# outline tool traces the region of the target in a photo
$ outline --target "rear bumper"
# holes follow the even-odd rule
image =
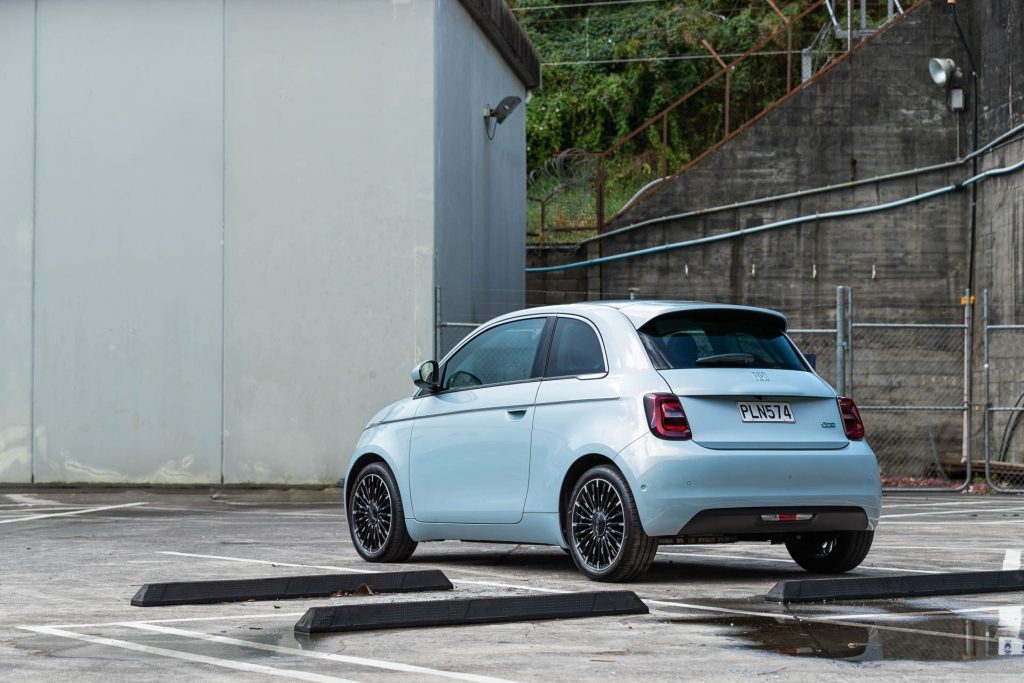
[[[856,531],[868,529],[869,523],[865,511],[858,507],[816,507],[797,506],[793,507],[762,507],[711,509],[702,511],[693,516],[677,533],[678,537],[732,536],[759,535],[767,536],[782,534],[834,531]],[[781,514],[798,515],[798,520],[776,520],[771,518]]]
[[[616,461],[631,486],[645,532],[650,536],[771,534],[810,531],[858,530],[875,529],[881,510],[881,488],[877,460],[865,441],[853,442],[839,450],[801,451],[708,450],[690,441],[668,441],[646,434],[618,454]],[[808,522],[763,522],[751,509],[777,513],[798,512],[800,507],[819,511]]]

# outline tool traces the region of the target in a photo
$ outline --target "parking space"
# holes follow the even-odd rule
[[[780,579],[807,578],[781,547],[761,545],[664,546],[649,576],[626,586],[644,599],[652,612],[638,616],[307,636],[293,634],[294,623],[308,607],[350,601],[402,601],[483,595],[510,596],[613,588],[584,580],[559,548],[450,542],[422,544],[410,562],[394,566],[365,564],[351,548],[337,489],[276,491],[37,490],[0,492],[1,590],[0,662],[11,679],[236,678],[239,674],[311,680],[440,679],[475,680],[740,678],[765,676],[785,680],[819,679],[822,673],[876,678],[984,676],[1018,681],[1024,662],[1022,653],[1024,593],[787,606],[764,602],[763,595]],[[1020,568],[1024,536],[1024,497],[905,495],[886,496],[882,522],[869,557],[853,576]],[[443,569],[455,586],[454,592],[340,597],[322,599],[152,608],[130,607],[129,600],[142,583],[427,568]]]

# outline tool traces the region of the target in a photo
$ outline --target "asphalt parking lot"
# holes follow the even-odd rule
[[[309,606],[367,601],[399,601],[491,595],[510,596],[619,588],[584,580],[558,548],[449,542],[422,544],[410,562],[400,565],[368,565],[358,558],[349,541],[338,490],[8,490],[0,491],[0,614],[0,677],[11,680],[231,679],[268,676],[317,681],[416,680],[629,680],[730,679],[819,680],[823,677],[903,680],[984,678],[1019,681],[1024,675],[1024,593],[783,606],[764,602],[763,595],[780,579],[807,577],[781,548],[764,545],[664,546],[647,578],[624,586],[640,595],[651,609],[649,615],[305,636],[293,633],[294,623]],[[888,495],[873,549],[856,576],[1020,568],[1024,536],[1024,496]],[[149,608],[131,607],[129,600],[143,583],[429,568],[443,569],[456,588],[447,592]]]

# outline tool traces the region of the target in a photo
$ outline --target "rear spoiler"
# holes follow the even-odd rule
[[[756,307],[724,304],[710,304],[690,303],[673,305],[669,302],[640,302],[619,307],[620,312],[627,317],[636,329],[640,329],[649,322],[664,315],[679,314],[701,311],[727,311],[742,312],[773,319],[779,323],[784,333],[788,328],[788,321],[785,315],[774,310]]]

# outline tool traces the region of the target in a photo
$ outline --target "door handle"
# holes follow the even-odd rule
[[[527,412],[526,407],[521,409],[510,409],[506,411],[508,419],[513,420],[517,420],[521,419],[525,416]]]

